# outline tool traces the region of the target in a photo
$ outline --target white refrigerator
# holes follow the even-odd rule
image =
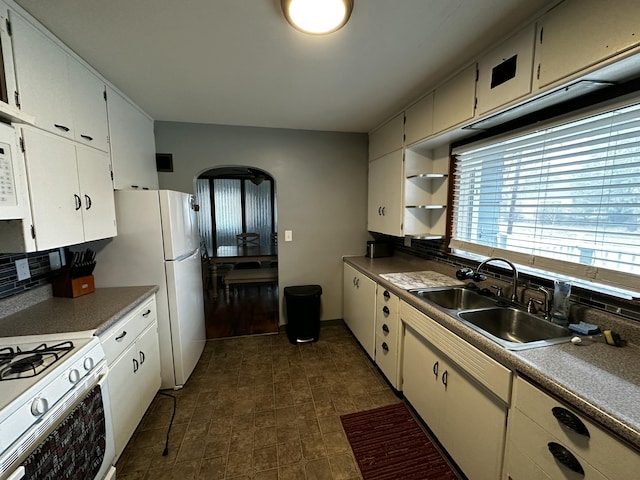
[[[115,192],[116,214],[118,235],[97,252],[94,274],[96,287],[158,285],[160,291],[156,293],[161,365],[162,389],[181,388],[192,373],[204,349],[206,338],[204,312],[200,244],[193,196],[187,193],[165,190],[124,190]]]

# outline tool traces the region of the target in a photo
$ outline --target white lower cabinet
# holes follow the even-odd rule
[[[377,284],[372,280],[349,265],[343,264],[343,315],[345,323],[360,343],[370,357],[373,359],[375,354],[375,316],[376,288]]]
[[[527,381],[519,378],[515,381],[513,406],[510,413],[505,457],[504,480],[560,480],[573,479],[596,480],[624,480],[637,477],[640,467],[640,455],[587,418],[573,411],[571,407],[555,399]]]
[[[375,335],[375,362],[393,387],[398,390],[401,390],[400,379],[400,336],[401,338],[399,315],[399,298],[378,284],[377,289],[375,322],[376,326]]]
[[[400,317],[405,326],[402,366],[402,386],[404,395],[468,478],[492,480],[500,478],[503,460],[508,404],[508,393],[511,382],[511,372],[417,310],[404,302],[400,302]]]
[[[109,388],[115,444],[116,460],[123,451],[160,387],[160,363],[155,298],[142,306],[112,327],[100,337],[109,365]]]

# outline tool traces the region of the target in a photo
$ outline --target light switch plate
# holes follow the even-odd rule
[[[56,270],[61,268],[61,257],[59,251],[49,252],[49,256],[50,268],[52,270]]]
[[[285,241],[288,242],[292,241],[292,230],[285,230]]]
[[[31,278],[28,262],[28,259],[22,259],[15,261],[15,264],[17,272],[17,277],[18,281],[25,280]]]
[[[405,236],[404,239],[404,246],[409,247],[411,247],[412,236]]]

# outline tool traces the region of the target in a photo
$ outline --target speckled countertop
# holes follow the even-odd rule
[[[476,347],[509,368],[532,381],[608,429],[640,451],[640,347],[640,326],[631,321],[603,317],[601,312],[590,313],[584,320],[601,325],[612,322],[629,342],[626,346],[618,348],[595,342],[587,346],[578,346],[568,343],[518,351],[508,351],[440,310],[389,281],[386,274],[423,271],[434,271],[451,277],[451,285],[459,284],[455,277],[455,268],[440,263],[400,254],[393,257],[372,259],[364,257],[345,257],[344,261],[368,276]]]
[[[158,290],[158,286],[138,286],[133,287],[99,288],[92,293],[75,298],[49,297],[46,293],[35,293],[41,297],[25,301],[37,302],[28,306],[24,305],[20,308],[15,305],[15,300],[10,304],[5,305],[4,309],[8,312],[11,307],[14,312],[0,319],[0,337],[9,337],[40,334],[48,334],[72,332],[89,332],[95,336],[107,329],[147,299]]]

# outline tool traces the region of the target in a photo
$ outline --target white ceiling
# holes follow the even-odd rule
[[[406,106],[443,78],[470,61],[557,0],[355,0],[354,11],[346,27],[330,36],[309,36],[295,30],[287,24],[280,10],[280,0],[15,0],[24,8],[139,105],[156,120],[354,132],[366,132]]]

